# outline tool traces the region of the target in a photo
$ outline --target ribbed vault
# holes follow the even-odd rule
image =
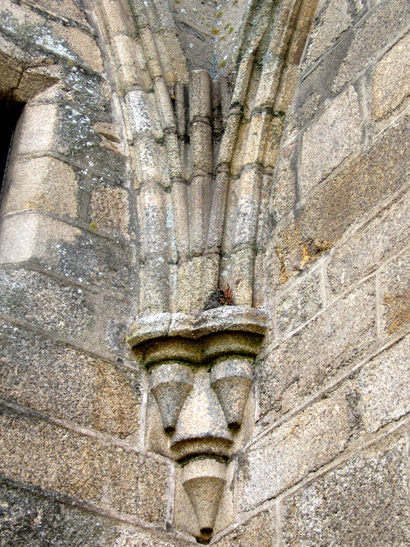
[[[153,0],[94,0],[93,6],[105,43],[109,45],[112,76],[124,120],[131,161],[131,174],[136,191],[140,249],[138,264],[140,315],[162,312],[197,311],[224,300],[233,305],[260,306],[262,297],[257,292],[258,278],[254,269],[260,270],[264,246],[263,228],[266,218],[260,214],[261,204],[268,196],[285,114],[295,79],[296,70],[316,2],[296,0],[279,2],[271,0],[232,3],[172,2]],[[221,46],[222,17],[226,7],[230,7],[234,30],[226,61],[215,65]],[[198,62],[197,46],[190,46],[185,36],[196,31],[203,46],[202,62]],[[232,9],[237,9],[238,18],[234,19]]]

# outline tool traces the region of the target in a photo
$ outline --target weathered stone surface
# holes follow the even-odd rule
[[[52,218],[47,215],[38,213],[28,213],[5,218],[0,236],[1,263],[20,263],[30,260],[44,267],[82,282],[100,286],[110,286],[116,288],[127,288],[131,269],[131,247],[122,241],[114,241],[102,236],[78,228]],[[19,240],[19,246],[14,245],[15,239]]]
[[[218,63],[218,73],[229,73],[235,62],[235,46],[242,18],[246,9],[246,3],[242,2],[234,2],[226,1],[218,4],[216,12],[214,14],[215,19],[210,21],[211,27],[221,31],[215,37],[214,45]]]
[[[13,325],[2,347],[2,386],[10,400],[44,413],[44,424],[23,417],[24,427],[14,422],[6,439],[5,472],[39,488],[60,492],[154,522],[143,530],[100,520],[93,514],[66,512],[58,505],[42,505],[42,512],[23,506],[20,523],[11,521],[21,547],[46,545],[108,547],[168,547],[181,544],[165,519],[175,517],[174,526],[190,533],[187,496],[178,502],[179,485],[166,491],[170,469],[158,461],[114,446],[111,434],[127,440],[117,443],[169,455],[169,437],[152,438],[151,422],[162,431],[156,403],[141,412],[147,430],[138,436],[138,407],[145,375],[126,369],[131,362],[123,339],[141,299],[140,313],[162,312],[156,333],[194,337],[206,332],[221,341],[220,352],[228,347],[212,332],[241,327],[235,318],[240,303],[272,311],[265,355],[260,361],[262,402],[257,434],[272,420],[306,402],[307,397],[340,378],[340,390],[292,418],[281,416],[281,427],[250,445],[250,436],[255,433],[253,392],[249,397],[240,434],[247,444],[248,455],[233,457],[230,467],[239,469],[238,480],[227,480],[215,531],[233,530],[219,540],[220,545],[265,546],[282,544],[274,521],[298,531],[283,540],[299,545],[316,514],[315,498],[296,525],[275,506],[255,516],[260,504],[294,487],[347,448],[356,450],[364,433],[368,443],[375,431],[408,413],[408,344],[405,339],[342,381],[342,377],[376,345],[376,292],[371,279],[359,288],[359,282],[377,268],[378,310],[382,312],[380,329],[394,338],[408,330],[407,265],[396,260],[383,272],[379,266],[406,245],[408,210],[405,198],[385,212],[380,209],[409,179],[409,119],[386,119],[407,105],[408,84],[397,79],[409,64],[397,41],[409,25],[407,0],[323,0],[300,84],[298,66],[308,19],[318,0],[223,0],[202,3],[198,0],[120,0],[3,0],[0,26],[22,50],[5,50],[0,36],[0,93],[27,101],[28,131],[17,132],[15,148],[38,164],[46,154],[75,172],[76,180],[44,170],[48,192],[29,197],[38,169],[23,168],[17,198],[2,227],[0,258],[44,273],[7,271],[4,310]],[[182,216],[185,185],[171,185],[169,174],[187,177],[176,152],[196,148],[194,166],[212,171],[209,126],[197,120],[203,134],[195,141],[188,124],[188,76],[178,42],[182,44],[190,68],[202,66],[212,70],[212,94],[214,152],[218,152],[232,93],[238,109],[231,119],[218,164],[226,169],[236,143],[236,156],[230,166],[239,176],[243,162],[263,162],[262,201],[258,203],[258,185],[243,183],[242,192],[230,192],[225,224],[222,211],[226,174],[190,183],[188,215]],[[358,525],[351,535],[349,497],[337,514],[348,515],[331,534],[317,533],[311,546],[371,543]],[[220,290],[230,278],[237,300],[224,314],[218,308],[208,323],[201,314],[175,315],[176,310],[199,311],[217,284],[220,271]],[[128,218],[127,188],[134,184],[138,202],[149,184],[164,187],[158,208],[153,193],[147,194],[143,212],[131,200]],[[297,93],[277,169],[278,140],[294,85]],[[307,267],[343,237],[343,245],[285,287],[279,287],[278,263],[283,283]],[[372,480],[376,492],[391,488],[390,476],[380,478],[375,464]],[[343,477],[321,496],[322,508],[345,485]],[[380,543],[401,547],[410,541],[398,535],[381,536]],[[255,102],[275,118],[268,132]],[[218,205],[208,223],[208,185]],[[203,258],[203,229],[208,228],[211,256]],[[389,511],[379,512],[377,502],[372,517],[377,524],[380,515],[390,529]],[[209,99],[198,98],[201,115],[210,120]],[[174,131],[173,106],[178,110],[178,135],[164,135],[162,128]],[[95,38],[97,34],[109,73],[104,76]],[[51,213],[44,215],[12,212],[33,206]],[[135,98],[145,91],[150,105],[124,99],[126,93]],[[54,417],[84,435],[51,426]],[[322,286],[319,271],[328,266],[329,285]],[[74,348],[76,343],[103,357],[98,359]],[[373,507],[369,501],[363,523],[369,527]],[[374,216],[374,206],[379,217],[353,234],[356,227]],[[323,311],[321,297],[330,286],[328,308]],[[250,325],[265,332],[266,317]],[[277,79],[281,56],[286,56],[287,66]],[[372,146],[372,150],[353,161],[362,146]],[[242,114],[242,129],[237,137],[233,129]],[[203,416],[205,404],[198,404],[193,415]],[[50,339],[69,338],[71,348]],[[221,264],[219,235],[225,231]],[[131,107],[134,126],[128,125],[127,108]],[[87,30],[83,6],[94,29]],[[358,492],[362,477],[353,474]],[[236,209],[246,223],[236,223]],[[29,333],[14,325],[28,324]],[[281,46],[290,38],[291,50]],[[272,100],[276,81],[280,90]],[[237,508],[253,512],[237,515]],[[50,337],[34,335],[48,330]],[[232,408],[223,408],[226,419]]]
[[[151,131],[155,130],[161,134],[161,124],[158,113],[155,98],[152,94],[149,94],[139,90],[134,91],[130,91],[126,97],[127,110],[130,117],[130,123],[134,134],[137,135],[141,133],[150,133]]]
[[[155,180],[164,187],[168,187],[170,183],[166,162],[166,151],[164,146],[156,142],[151,136],[142,134],[136,139],[135,148],[136,172],[134,180],[134,184],[137,189],[143,183],[149,183]]]
[[[100,316],[101,326],[101,351],[105,350],[116,355],[125,356],[129,355],[129,347],[126,340],[130,332],[131,325],[135,319],[135,312],[134,308],[137,304],[137,297],[132,304],[128,299],[122,300],[117,299],[107,295],[104,299],[102,309]]]
[[[385,0],[374,5],[371,13],[366,15],[357,25],[346,30],[338,40],[329,54],[323,56],[314,70],[309,71],[299,84],[287,118],[289,135],[295,133],[314,117],[319,109],[327,99],[333,99],[343,86],[354,81],[356,75],[372,64],[377,56],[381,54],[384,47],[395,40],[404,29],[409,17],[409,7],[405,0]],[[357,1],[355,9],[364,13],[363,7]],[[339,22],[333,22],[335,28]]]
[[[107,83],[102,75],[94,73],[90,74],[85,68],[74,65],[68,65],[64,77],[64,81],[70,89],[70,99],[74,100],[76,104],[81,104],[86,105],[88,109],[98,112],[103,111],[110,108],[110,91]]]
[[[3,442],[0,448],[0,470],[6,477],[72,496],[80,500],[94,503],[136,516],[151,522],[164,522],[169,484],[169,470],[167,466],[151,458],[115,446],[105,445],[95,439],[31,418],[4,409],[1,419],[3,430]]]
[[[117,536],[113,547],[154,547],[176,547],[191,546],[196,544],[192,541],[186,541],[170,536],[160,535],[150,530],[139,531],[135,531],[135,529],[123,527]],[[112,546],[107,544],[107,547],[111,547]]]
[[[96,5],[98,8],[105,16],[99,18],[103,21],[106,34],[110,37],[135,32],[136,28],[135,21],[133,20],[131,8],[128,4],[120,4],[112,0],[97,0]]]
[[[332,90],[332,84],[345,57],[349,48],[352,38],[352,32],[347,32],[338,42],[335,46],[330,55],[324,55],[314,70],[308,72],[306,76],[301,79],[296,88],[296,92],[292,101],[286,118],[287,124],[286,133],[288,138],[292,138],[311,120],[323,106],[326,100],[334,99],[335,94]]]
[[[160,256],[148,259],[139,267],[140,294],[139,298],[140,302],[140,311],[142,315],[157,314],[168,311],[168,265],[163,258]]]
[[[350,86],[347,91],[336,98],[320,117],[304,132],[300,174],[300,183],[303,196],[307,194],[313,187],[331,173],[331,171],[350,155],[358,150],[360,144],[362,129],[361,115],[358,96],[354,88]],[[346,112],[350,113],[346,117]]]
[[[350,240],[336,250],[327,268],[327,273],[331,290],[336,294],[351,284],[370,273],[380,265],[386,257],[408,241],[410,233],[410,196],[407,192],[386,209],[383,213],[366,225],[363,230],[354,235]]]
[[[161,415],[162,426],[165,432],[169,434],[175,432],[176,425],[180,411],[189,393],[192,389],[193,381],[193,371],[187,366],[177,362],[173,363],[168,362],[158,366],[153,369],[150,374],[150,389],[151,393],[154,397]]]
[[[67,44],[69,50],[73,51],[75,57],[81,61],[79,62],[97,73],[103,72],[103,62],[101,53],[94,37],[77,28],[62,27],[65,30],[60,30],[60,25],[54,24],[51,29],[51,33],[56,35],[61,32],[61,36],[63,43]],[[44,39],[40,42],[42,46],[48,40]]]
[[[0,334],[0,358],[1,396],[10,401],[18,403],[54,417],[76,422],[80,425],[89,427],[124,438],[138,433],[143,370],[139,369],[134,371],[108,363],[33,332],[16,327],[3,325]]]
[[[112,119],[103,113],[97,118],[95,110],[89,110],[87,106],[87,100],[80,104],[64,104],[58,111],[58,121],[53,146],[55,153],[82,167],[81,173],[85,176],[86,180],[91,178],[95,182],[104,182],[122,184],[127,182],[124,156],[116,148],[107,148],[100,133],[95,122],[108,122]],[[107,106],[102,107],[107,110]]]
[[[58,83],[61,72],[57,67],[47,66],[41,66],[37,67],[28,67],[23,73],[16,89],[12,90],[13,99],[24,104],[28,102],[37,96],[44,94],[50,96],[58,94],[57,87],[53,85]]]
[[[36,0],[36,4],[50,11],[51,13],[60,15],[64,17],[80,23],[85,26],[89,26],[84,12],[84,8],[73,0]]]
[[[349,226],[378,203],[407,183],[410,171],[410,134],[408,118],[404,117],[378,139],[368,152],[351,161],[340,173],[324,183],[300,211],[295,221],[287,226],[280,235],[276,250],[282,265],[280,280],[283,283],[331,248]]]
[[[16,131],[16,145],[13,150],[15,155],[37,154],[51,154],[61,156],[68,161],[73,161],[82,167],[81,174],[85,175],[86,179],[93,178],[101,182],[105,179],[111,182],[123,183],[125,176],[125,159],[116,149],[109,149],[103,146],[102,136],[94,129],[96,113],[85,106],[66,104],[60,107],[55,104],[33,103],[25,107]],[[69,84],[73,85],[77,95],[87,106],[89,102],[95,109],[104,108],[104,91],[95,80],[89,84],[90,90],[84,92],[84,73],[81,77],[78,70],[68,78]],[[92,101],[88,98],[93,97]]]
[[[83,340],[93,336],[94,325],[96,320],[96,307],[93,296],[84,290],[64,284],[41,273],[21,270],[4,270],[0,275],[1,291],[1,313],[13,316],[40,326],[45,329],[60,333],[61,335],[76,338]]]
[[[196,2],[194,3],[190,0],[180,0],[180,3],[171,3],[171,8],[174,13],[175,21],[178,32],[180,45],[187,59],[187,64],[188,68],[205,69],[210,70],[211,66],[210,61],[214,47],[213,40],[214,35],[212,31],[215,28],[214,32],[220,30],[213,26],[216,24],[215,15],[215,6]]]
[[[119,65],[118,76],[120,83],[117,89],[125,95],[133,88],[139,84],[144,90],[148,90],[151,84],[151,80],[148,72],[146,68],[146,62],[143,55],[141,45],[132,36],[124,35],[117,35],[112,38],[112,47],[117,58],[122,61]],[[130,21],[132,26],[132,16],[130,16]],[[109,21],[105,20],[110,25],[112,20]]]
[[[112,546],[116,536],[115,522],[64,504],[36,493],[18,488],[17,484],[2,478],[0,482],[0,547],[42,547],[46,545],[53,545],[61,547],[70,547],[84,545],[91,547]]]
[[[405,29],[408,24],[410,13],[410,4],[405,0],[385,0],[378,3],[375,7],[374,11],[368,17],[363,20],[362,24],[356,27],[354,36],[345,59],[333,84],[333,90],[338,91],[346,82],[350,81],[376,58],[384,47],[393,42],[398,35]]]
[[[30,105],[25,108],[19,122],[16,133],[16,145],[13,150],[16,155],[48,153],[52,148],[55,138],[58,110],[56,105],[50,104],[41,104],[37,105]]]
[[[251,248],[243,248],[245,249],[236,250],[231,259],[232,275],[231,279],[236,280],[233,289],[233,300],[236,305],[245,307],[248,306],[252,306],[253,290],[253,275],[255,263],[255,251]],[[224,283],[225,279],[221,282]]]
[[[410,337],[407,336],[367,364],[360,372],[357,379],[360,389],[360,396],[359,405],[365,429],[372,432],[392,421],[397,420],[410,411]]]
[[[296,483],[309,473],[319,468],[331,460],[345,448],[349,437],[349,432],[348,404],[342,395],[338,394],[328,399],[317,403],[280,427],[269,433],[250,447],[246,453],[242,455],[238,471],[239,489],[239,506],[241,511],[246,511],[276,496],[282,491]]]
[[[46,254],[47,239],[43,237],[43,233],[48,233],[50,237],[62,239],[72,242],[80,233],[79,229],[63,222],[58,222],[39,212],[32,212],[28,211],[23,214],[11,215],[3,219],[0,234],[0,249],[1,247],[0,260],[3,263],[17,263],[30,260],[33,256],[38,255],[42,256]],[[17,239],[19,245],[14,245]],[[41,228],[45,228],[44,232]]]
[[[22,74],[22,69],[21,64],[18,60],[7,54],[4,50],[10,48],[10,46],[1,36],[0,41],[0,69],[2,76],[2,80],[0,84],[0,96],[2,97],[6,95],[13,89],[17,87]]]
[[[224,414],[215,394],[210,385],[210,376],[205,367],[200,367],[193,379],[193,387],[180,411],[177,424],[171,442],[171,447],[175,459],[182,460],[188,456],[206,454],[228,456],[233,445],[233,437],[228,428]]]
[[[185,532],[197,538],[201,536],[198,516],[195,513],[194,507],[182,482],[186,478],[185,467],[177,466],[176,470],[176,483],[173,526],[177,529]],[[214,534],[222,530],[231,525],[234,519],[233,515],[234,483],[234,476],[235,463],[232,462],[226,466],[225,477],[226,481],[219,504],[219,508],[214,526]]]
[[[406,325],[410,322],[410,252],[408,250],[389,264],[381,274],[380,282],[381,286],[382,312],[382,326],[384,335],[390,335]]]
[[[209,539],[214,530],[215,520],[219,508],[219,504],[226,481],[226,465],[213,459],[202,459],[189,462],[182,470],[182,483],[191,503],[198,521],[201,539]]]
[[[407,479],[407,461],[405,440],[394,436],[352,457],[337,469],[329,472],[289,498],[285,501],[282,516],[284,545],[288,547],[320,547],[357,546],[370,547],[375,545],[382,547],[398,546],[403,547],[410,544],[410,522],[409,489]]]
[[[234,199],[236,203],[235,218],[234,222],[235,226],[235,231],[231,240],[234,249],[242,245],[251,244],[255,242],[257,226],[257,212],[259,203],[262,181],[261,173],[256,169],[250,169],[242,172],[241,176],[233,185],[232,191],[234,195]]]
[[[276,540],[276,533],[275,514],[274,510],[268,510],[260,513],[256,516],[238,527],[236,529],[220,539],[216,544],[219,547],[231,547],[235,545],[239,547],[274,547]]]
[[[348,30],[353,22],[351,4],[348,0],[331,0],[326,2],[323,9],[318,15],[314,30],[309,39],[308,45],[302,66],[304,70],[309,69],[314,62],[324,53],[331,48],[346,30]]]
[[[298,327],[319,311],[322,307],[321,270],[317,269],[303,278],[300,283],[294,282],[289,291],[279,298],[277,306],[277,324],[280,331],[283,332],[292,330]]]
[[[273,187],[271,193],[269,207],[270,219],[272,228],[288,214],[291,212],[296,200],[296,193],[297,189],[296,182],[296,166],[298,155],[296,152],[296,144],[292,144],[282,148],[278,161],[273,182]]]
[[[93,191],[91,201],[91,212],[90,217],[92,222],[100,229],[116,234],[120,234],[124,236],[128,236],[129,220],[129,208],[128,195],[126,191],[119,188],[105,187],[100,187]]]
[[[228,331],[238,331],[247,333],[266,334],[268,316],[263,310],[242,306],[230,306],[226,305],[203,311],[199,314],[169,313],[154,314],[141,317],[132,328],[128,342],[131,346],[135,346],[145,341],[163,336],[178,337],[185,337],[193,339],[197,339],[210,334]],[[225,350],[230,348],[228,343]]]
[[[275,349],[265,348],[264,357],[257,369],[260,398],[261,416],[273,409],[277,411],[282,410],[282,396],[296,384],[298,397],[302,398],[315,391],[341,370],[356,361],[375,344],[376,330],[376,306],[374,281],[369,281],[327,309],[313,321]]]
[[[33,10],[15,4],[7,0],[3,4],[1,14],[1,28],[5,33],[11,35],[19,43],[25,45],[28,41],[32,47],[56,57],[83,64],[95,71],[101,72],[103,68],[101,54],[93,37],[84,31],[69,25],[65,26],[55,22],[45,16],[41,16]]]
[[[392,49],[388,51],[375,68],[372,77],[372,116],[377,119],[387,115],[400,105],[410,94],[410,34],[407,34],[404,38],[397,43]]]
[[[9,187],[2,209],[3,214],[15,211],[31,209],[38,209],[61,215],[77,218],[77,178],[73,169],[65,163],[49,157],[33,158],[29,160],[16,160],[8,173]]]
[[[0,547],[43,547],[47,545],[62,547],[152,547],[153,543],[158,547],[177,547],[193,544],[188,542],[174,538],[166,539],[165,535],[124,525],[113,519],[109,519],[92,512],[85,511],[58,501],[50,497],[44,497],[38,489],[20,488],[17,482],[1,478],[0,485]]]
[[[190,158],[192,173],[198,172],[207,173],[213,173],[213,159],[212,136],[212,128],[208,123],[194,122],[191,126],[191,135]]]
[[[177,37],[173,28],[157,33],[157,45],[159,53],[163,59],[164,75],[165,81],[168,83],[172,83],[176,80],[180,82],[187,82],[189,78],[186,64],[186,60],[183,55],[181,43]]]

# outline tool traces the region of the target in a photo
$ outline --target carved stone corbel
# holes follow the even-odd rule
[[[267,315],[258,309],[235,306],[225,306],[196,314],[166,313],[144,317],[134,325],[128,340],[139,362],[146,367],[150,375],[150,389],[158,407],[163,429],[168,437],[168,447],[170,456],[182,465],[182,483],[194,510],[198,523],[200,540],[207,540],[213,535],[215,522],[221,497],[226,480],[225,475],[226,465],[231,455],[241,447],[240,432],[249,395],[253,382],[253,362],[259,351],[267,326]]]

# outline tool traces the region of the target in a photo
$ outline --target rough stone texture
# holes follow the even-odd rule
[[[101,54],[94,39],[88,34],[77,28],[62,25],[40,16],[32,10],[28,10],[24,7],[16,5],[10,1],[6,0],[3,4],[0,19],[2,23],[0,27],[5,33],[9,34],[18,40],[24,41],[26,36],[31,36],[35,47],[57,57],[61,57],[67,61],[78,62],[87,66],[96,71],[102,71],[102,61]]]
[[[30,260],[44,268],[50,269],[65,276],[74,278],[78,281],[100,286],[110,286],[114,288],[125,288],[128,284],[131,268],[131,249],[125,242],[112,240],[89,231],[83,230],[39,213],[26,213],[4,219],[2,232],[0,236],[0,246],[2,253],[0,260],[3,263],[11,263],[24,262]],[[15,246],[10,234],[14,232],[14,238],[20,238],[20,246]],[[48,238],[43,237],[44,232],[48,234]]]
[[[299,212],[295,221],[289,224],[280,235],[276,250],[282,265],[280,280],[283,283],[331,248],[349,226],[364,215],[373,207],[408,182],[410,167],[410,143],[408,118],[404,117],[377,140],[368,152],[351,161],[341,172],[324,183]]]
[[[129,347],[125,340],[130,332],[130,328],[135,318],[134,306],[130,305],[128,300],[119,300],[110,296],[105,296],[103,302],[102,311],[100,317],[101,325],[101,332],[100,347],[101,351],[107,350],[109,354],[113,354],[123,356],[129,354]],[[137,305],[137,297],[136,299],[135,306]]]
[[[362,126],[358,95],[353,87],[349,87],[347,91],[339,96],[328,108],[317,121],[312,124],[304,133],[301,160],[301,166],[300,183],[303,196],[307,194],[314,186],[322,180],[347,157],[360,149]],[[346,117],[346,112],[350,113]]]
[[[314,320],[276,348],[265,348],[263,357],[257,369],[260,398],[260,411],[262,416],[273,409],[283,412],[282,401],[289,389],[296,390],[297,396],[295,403],[321,387],[341,370],[358,360],[375,345],[376,325],[376,309],[374,281],[372,279],[327,309]]]
[[[410,196],[408,191],[392,204],[344,244],[335,250],[328,267],[327,272],[331,290],[336,293],[374,271],[389,255],[408,241],[410,230]]]
[[[274,430],[252,445],[245,454],[241,456],[238,472],[239,506],[241,511],[246,511],[266,501],[275,497],[282,491],[296,483],[310,472],[316,470],[330,461],[346,447],[350,431],[347,402],[342,395],[338,394],[331,398],[317,403],[288,422]]]
[[[353,21],[351,10],[351,2],[348,0],[331,0],[325,3],[324,7],[317,17],[317,19],[314,30],[309,38],[307,49],[302,66],[304,70],[308,70],[314,62],[340,38],[345,31],[349,29]]]
[[[16,145],[12,151],[16,156],[21,155],[47,153],[53,147],[53,143],[55,139],[55,134],[57,118],[57,106],[52,104],[36,104],[27,106],[24,110],[19,122],[16,133]]]
[[[395,195],[409,182],[410,124],[403,110],[408,106],[408,37],[410,6],[407,0],[251,0],[170,0],[85,0],[3,0],[0,10],[0,96],[27,103],[13,146],[14,175],[1,230],[0,262],[19,264],[1,274],[1,300],[7,335],[1,351],[2,396],[42,414],[38,419],[5,411],[2,418],[12,425],[1,445],[4,472],[14,478],[5,519],[6,545],[125,547],[188,545],[172,529],[198,535],[196,520],[182,484],[171,485],[180,475],[146,449],[170,456],[169,439],[162,430],[156,403],[146,396],[147,380],[123,339],[144,313],[162,312],[169,322],[156,318],[156,333],[190,336],[234,327],[239,303],[269,310],[271,327],[256,368],[260,373],[260,386],[249,396],[240,433],[235,433],[234,451],[215,527],[222,545],[265,546],[287,542],[294,545],[408,545],[408,492],[395,486],[405,484],[404,450],[389,468],[377,447],[377,464],[359,448],[404,421],[408,410],[408,252],[403,255],[408,235],[408,197]],[[213,320],[205,324],[198,314],[210,293],[222,289],[230,279],[235,305],[208,311]],[[114,516],[117,510],[154,523],[144,528],[125,526]],[[272,497],[288,500],[292,487],[293,512],[281,514]],[[209,77],[189,74],[186,67],[210,69],[212,85],[197,84]],[[331,463],[340,467],[320,479],[309,474]],[[253,182],[241,168],[250,161],[260,174]],[[299,512],[298,496],[317,487]],[[300,62],[314,9],[318,14]],[[320,258],[317,266],[279,287]],[[325,393],[326,386],[340,380],[336,393]],[[207,171],[189,180],[191,166]],[[254,401],[262,417],[255,427]],[[212,192],[216,206],[211,215],[208,201]],[[228,184],[228,208],[224,216],[224,194]],[[365,358],[367,363],[353,373],[350,369]],[[94,511],[85,512],[86,501],[94,503]],[[324,399],[311,401],[320,388]],[[218,164],[219,175],[213,171],[212,155]],[[114,518],[96,516],[103,510]],[[81,512],[68,504],[83,504]],[[280,150],[282,127],[286,134]],[[203,415],[204,403],[195,412]]]
[[[140,531],[136,532],[136,530],[123,528],[118,534],[112,547],[151,547],[155,544],[155,547],[179,547],[196,545],[193,541],[178,540],[172,537],[167,538],[154,533],[151,531]],[[107,545],[107,547],[111,547],[111,545]]]
[[[169,470],[167,466],[152,459],[116,446],[105,445],[95,439],[31,418],[4,409],[1,419],[3,431],[3,442],[0,448],[1,461],[0,468],[6,477],[26,482],[34,486],[57,491],[81,500],[112,508],[120,512],[134,515],[151,522],[163,522],[165,517],[165,506],[169,483]]]
[[[151,547],[155,541],[155,547],[177,547],[193,544],[181,540],[177,540],[173,538],[168,541],[163,535],[121,524],[92,512],[88,512],[60,502],[52,497],[44,497],[34,489],[20,488],[18,483],[5,479],[0,479],[0,547],[43,547],[48,544],[58,547]]]
[[[274,510],[268,510],[260,513],[256,516],[245,523],[241,525],[218,541],[215,543],[220,547],[230,547],[236,545],[239,547],[274,547],[276,543],[276,537],[275,514]]]
[[[236,331],[261,335],[266,333],[268,316],[263,310],[242,306],[232,306],[227,305],[203,310],[200,314],[194,313],[181,313],[157,313],[150,315],[146,315],[137,321],[133,327],[128,341],[133,347],[143,342],[164,336],[175,337],[182,337],[190,339],[199,339],[207,335],[215,333],[222,333],[226,331]],[[228,337],[223,339],[225,343],[224,348],[227,353],[236,353],[232,350],[236,342]],[[255,339],[252,345],[256,349],[260,343],[260,339]],[[206,346],[208,339],[204,338],[200,344],[204,342]],[[202,357],[209,360],[209,354]],[[199,361],[196,357],[194,361]]]
[[[322,547],[357,546],[404,547],[410,544],[410,531],[409,489],[407,481],[407,464],[406,445],[404,439],[393,436],[352,457],[338,468],[330,472],[306,486],[285,501],[282,516],[284,546],[295,547]]]
[[[135,154],[139,161],[138,162],[136,168],[136,175],[134,179],[135,188],[137,188],[143,183],[148,183],[153,180],[158,181],[162,186],[167,187],[169,186],[169,174],[167,170],[165,158],[165,152],[164,147],[160,144],[155,142],[151,137],[144,135],[140,135],[136,141],[135,148]]]
[[[62,335],[82,340],[92,337],[96,318],[96,311],[95,298],[85,290],[65,284],[42,273],[19,270],[6,270],[1,273],[0,279],[1,295],[1,313],[9,315],[58,333]]]
[[[385,0],[378,3],[373,12],[368,17],[364,19],[362,24],[356,27],[354,36],[345,59],[334,82],[333,89],[338,92],[345,83],[352,80],[360,72],[378,55],[382,48],[393,42],[398,35],[407,27],[410,13],[410,7],[406,0]]]
[[[185,468],[177,468],[176,481],[176,487],[174,513],[174,520],[173,524],[176,529],[181,530],[197,538],[200,538],[200,532],[198,518],[195,513],[192,503],[192,498],[188,497],[187,490],[183,484]],[[226,481],[219,504],[219,508],[214,526],[215,533],[225,529],[234,522],[233,509],[234,488],[233,479],[234,467],[235,463],[231,462],[227,467],[225,476]],[[210,509],[214,508],[214,504],[211,503]]]
[[[127,236],[129,224],[129,205],[127,192],[118,188],[108,188],[100,187],[93,192],[91,202],[91,211],[90,218],[97,228],[109,232]]]
[[[1,396],[10,401],[21,404],[56,418],[73,421],[80,425],[89,427],[124,438],[138,433],[143,370],[133,371],[108,363],[67,346],[21,328],[4,325],[0,332]]]
[[[384,0],[372,6],[371,14],[367,12],[358,5],[354,9],[361,10],[360,15],[365,14],[356,25],[347,30],[335,44],[332,50],[327,55],[323,55],[314,70],[309,71],[299,84],[290,109],[288,121],[290,134],[300,130],[306,123],[314,117],[327,99],[333,99],[343,86],[354,81],[359,73],[370,67],[377,57],[389,43],[394,43],[408,24],[410,9],[406,0]]]
[[[83,174],[94,182],[101,182],[105,180],[111,183],[123,184],[128,183],[125,171],[125,158],[117,149],[104,146],[104,141],[94,122],[106,122],[112,120],[102,113],[97,117],[95,112],[88,108],[88,94],[83,93],[79,98],[82,102],[73,104],[65,104],[58,109],[58,122],[56,128],[56,135],[52,145],[54,153],[69,161],[81,166]],[[107,100],[106,104],[101,104],[102,109],[108,110]],[[94,95],[92,87],[89,94]],[[78,87],[74,81],[71,85]],[[103,103],[103,97],[98,102]]]
[[[359,406],[365,429],[372,432],[392,421],[398,420],[410,411],[410,337],[408,336],[384,352],[378,357],[369,362],[358,374],[358,383],[360,387],[360,397]]]
[[[266,227],[271,229],[289,213],[291,212],[296,200],[296,173],[295,164],[297,160],[296,148],[296,144],[292,144],[282,149],[279,157],[274,178],[272,182],[273,187],[271,193],[269,206],[270,222],[271,226]]]
[[[200,3],[189,0],[180,0],[171,4],[177,29],[178,36],[183,50],[187,58],[188,67],[203,68],[208,70],[211,68],[209,60],[213,50],[213,40],[214,34],[211,29],[219,30],[215,26],[217,22],[216,17],[216,5],[213,3]]]
[[[97,118],[97,123],[100,116],[102,117],[101,111],[105,111],[109,110],[110,98],[108,85],[103,76],[95,73],[90,74],[85,68],[75,65],[69,66],[65,75],[65,80],[71,89],[70,99],[75,101],[75,105],[85,105],[92,118]],[[103,140],[99,144],[100,147],[104,147],[118,155],[119,150],[113,146],[109,146],[107,142]],[[113,172],[117,162],[113,160]],[[94,125],[93,128],[98,127],[98,125]]]
[[[51,498],[45,498],[38,494],[25,490],[20,489],[13,482],[2,479],[0,483],[0,547],[42,547],[46,545],[54,545],[60,547],[71,547],[85,545],[92,547],[99,547],[112,545],[116,535],[115,525],[107,519],[77,509],[58,502]]]
[[[406,252],[391,262],[381,274],[380,278],[382,306],[382,326],[384,335],[390,335],[406,325],[410,322],[410,251]]]
[[[89,26],[85,15],[83,6],[80,4],[72,0],[36,0],[36,4],[40,6],[54,14],[58,14],[59,15],[77,22],[85,26]]]
[[[321,269],[316,269],[308,275],[303,278],[299,283],[295,282],[287,292],[279,298],[277,306],[277,321],[278,329],[282,332],[293,330],[301,325],[318,312],[319,312],[323,305],[322,300],[322,292]]]
[[[313,70],[308,72],[300,81],[296,87],[296,92],[292,100],[287,114],[285,130],[285,135],[288,140],[296,138],[299,131],[305,127],[323,108],[326,101],[335,99],[335,94],[332,90],[332,83],[347,52],[351,41],[351,36],[348,32],[336,45],[330,55],[324,55],[320,60]]]
[[[390,50],[386,54],[375,67],[372,77],[372,116],[377,119],[387,115],[399,106],[410,94],[410,34],[408,34],[401,40]]]
[[[14,162],[8,174],[10,185],[2,206],[2,213],[4,214],[15,211],[38,209],[65,216],[76,218],[78,209],[77,200],[77,178],[73,169],[68,165],[53,158],[46,157]]]
[[[161,120],[158,119],[158,114],[156,110],[156,104],[155,97],[152,95],[138,90],[129,92],[126,97],[127,104],[129,111],[131,126],[135,135],[142,133],[158,132],[159,135],[163,137],[163,134],[161,130]]]
[[[10,89],[14,89],[17,87],[22,75],[22,64],[21,57],[24,57],[24,53],[13,44],[1,37],[0,40],[1,47],[0,62],[0,68],[2,75],[2,80],[0,86],[0,95],[2,98],[9,93]],[[10,55],[13,51],[14,55]]]

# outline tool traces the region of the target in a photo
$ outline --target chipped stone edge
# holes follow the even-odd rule
[[[268,326],[268,315],[263,310],[241,306],[225,306],[195,314],[174,313],[176,314],[165,313],[155,314],[142,317],[131,327],[130,334],[127,340],[128,345],[132,348],[146,341],[162,337],[174,337],[178,336],[195,339],[214,332],[240,331],[264,335]]]

